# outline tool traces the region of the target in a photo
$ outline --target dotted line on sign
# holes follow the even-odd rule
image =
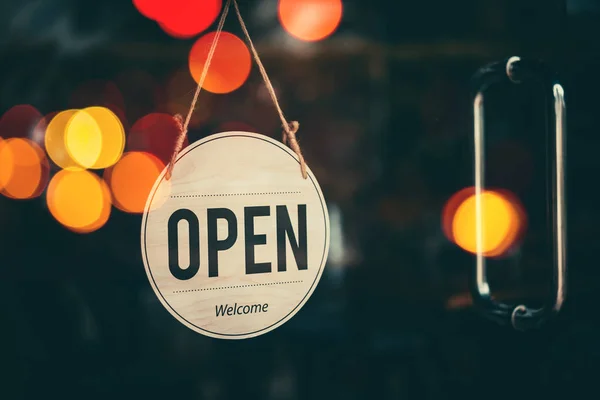
[[[240,196],[244,196],[267,195],[272,195],[295,194],[300,194],[300,191],[291,191],[285,192],[268,192],[246,193],[241,193],[219,194],[211,194],[189,195],[174,195],[169,197],[174,198],[188,198],[209,197],[221,197]]]
[[[174,293],[182,293],[202,291],[213,290],[230,289],[250,287],[278,285],[300,283],[304,280],[296,280],[298,281],[276,282],[267,283],[253,284],[242,285],[230,286],[220,287],[204,288],[172,291]]]

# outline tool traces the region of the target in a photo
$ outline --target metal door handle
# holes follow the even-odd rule
[[[476,90],[473,101],[474,121],[474,137],[475,163],[474,167],[476,202],[476,240],[477,246],[474,283],[471,288],[474,304],[488,316],[502,324],[511,324],[515,329],[523,330],[539,326],[547,318],[559,312],[565,300],[567,271],[566,254],[565,168],[566,147],[566,108],[563,89],[554,76],[548,73],[541,63],[530,61],[523,61],[518,57],[512,57],[504,61],[485,66],[477,72],[474,78]],[[542,308],[532,308],[523,304],[511,305],[495,301],[492,297],[488,283],[487,275],[486,260],[483,254],[482,221],[482,206],[481,195],[485,180],[484,169],[484,92],[491,84],[502,82],[518,83],[524,79],[538,79],[547,87],[551,87],[554,101],[554,138],[555,162],[553,166],[552,200],[554,238],[554,271],[551,297]]]

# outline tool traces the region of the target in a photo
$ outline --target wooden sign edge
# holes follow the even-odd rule
[[[323,258],[319,268],[319,272],[309,290],[301,301],[290,313],[274,324],[260,330],[248,334],[233,336],[217,334],[203,330],[191,324],[179,315],[163,297],[161,292],[157,288],[148,266],[145,244],[145,226],[147,221],[152,198],[166,174],[168,166],[167,164],[157,178],[149,194],[145,204],[141,226],[140,239],[142,258],[146,275],[155,295],[170,315],[188,328],[201,335],[218,339],[239,340],[252,338],[269,333],[287,322],[301,310],[314,292],[320,281],[328,259],[330,242],[330,219],[327,204],[317,179],[308,165],[306,167],[308,178],[312,181],[323,206],[325,225],[325,244]],[[210,135],[190,144],[180,152],[175,162],[174,169],[182,157],[195,148],[215,139],[231,136],[245,136],[267,141],[285,151],[294,158],[300,166],[300,162],[298,156],[284,144],[266,135],[251,132],[239,131],[228,131]],[[297,174],[301,174],[300,167]]]

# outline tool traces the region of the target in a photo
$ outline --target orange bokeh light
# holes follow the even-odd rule
[[[502,256],[518,242],[526,224],[526,215],[518,199],[510,192],[503,190],[485,190],[480,194],[482,233],[482,240],[481,247],[483,255],[487,257],[495,257]],[[477,216],[476,209],[477,199],[474,188],[470,187],[462,190],[452,196],[444,208],[442,219],[442,227],[446,236],[460,247],[469,252],[477,254]]]
[[[278,14],[280,22],[284,29],[291,35],[301,40],[310,42],[322,40],[331,35],[337,28],[340,24],[343,12],[342,0],[279,0]]]
[[[203,85],[203,89],[210,92],[223,94],[231,92],[242,86],[249,76],[251,68],[251,59],[249,50],[243,41],[235,35],[228,32],[221,32],[212,60]],[[194,80],[198,83],[201,77],[204,66],[212,43],[217,32],[210,32],[198,39],[190,51],[189,56],[189,68]]]
[[[125,154],[117,164],[105,171],[104,178],[109,185],[113,195],[113,204],[122,211],[129,213],[142,213],[145,207],[146,201],[156,180],[166,165],[150,153],[140,152],[131,152]]]
[[[9,182],[12,176],[14,167],[13,158],[12,152],[8,152],[2,153],[5,146],[6,141],[0,136],[0,192],[4,189],[4,182]]]
[[[453,195],[451,197],[446,203],[443,209],[442,214],[442,228],[443,232],[450,242],[454,242],[454,237],[452,227],[454,217],[459,206],[468,198],[475,194],[475,187],[468,187],[459,191]]]
[[[0,193],[10,198],[17,199],[29,199],[37,197],[43,192],[48,181],[49,173],[49,163],[43,151],[37,144],[30,140],[25,138],[12,138],[0,142]]]
[[[47,204],[50,212],[57,221],[67,228],[78,233],[89,233],[100,229],[109,219],[111,208],[111,196],[106,183],[96,175],[87,171],[74,171],[62,170],[55,175],[50,182],[47,193]]]

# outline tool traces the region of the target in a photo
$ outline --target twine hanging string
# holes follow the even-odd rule
[[[283,129],[283,142],[289,145],[298,157],[303,178],[307,180],[307,167],[298,142],[296,138],[296,134],[299,128],[299,121],[294,121],[288,122],[284,115],[271,82],[253,43],[239,9],[237,0],[228,0],[226,4],[217,29],[216,35],[212,44],[195,94],[190,107],[185,123],[181,123],[182,118],[179,114],[174,117],[180,128],[180,132],[166,175],[166,179],[170,179],[176,159],[186,137],[188,126],[209,67],[214,53],[219,36],[232,1],[240,24],[252,52],[254,59],[258,66],[264,82],[281,120]]]
[[[237,0],[233,0],[233,3],[239,22],[247,40],[266,86],[279,115],[284,131],[283,139],[284,143],[289,142],[289,145],[298,157],[303,178],[307,179],[306,165],[300,147],[296,138],[296,134],[299,128],[299,124],[296,120],[289,123],[286,119],[280,106],[274,89],[266,71],[255,48],[241,14],[238,5]]]
[[[180,114],[176,114],[174,118],[179,130],[179,134],[177,138],[172,156],[168,166],[165,178],[168,180],[172,177],[172,171],[177,157],[183,146],[187,134],[190,121],[204,83],[221,33],[231,4],[231,0],[227,0],[226,4],[218,24],[217,29],[199,80],[196,90],[186,117],[185,122]]]

